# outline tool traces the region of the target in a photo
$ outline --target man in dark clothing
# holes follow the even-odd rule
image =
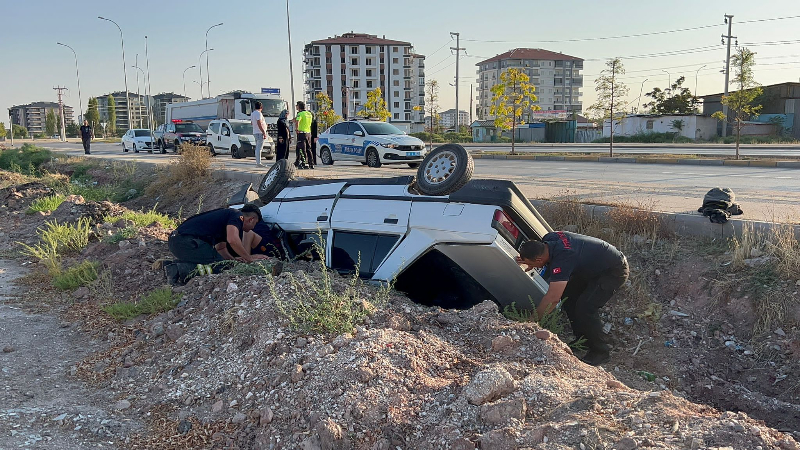
[[[287,121],[288,110],[283,110],[280,114],[277,124],[277,135],[276,156],[276,160],[288,159],[291,136]]]
[[[84,148],[85,154],[90,154],[90,146],[91,140],[94,136],[92,127],[89,125],[88,120],[84,120],[83,124],[80,128],[80,132],[83,146]]]
[[[318,124],[316,118],[317,117],[313,117],[311,125],[311,139],[310,137],[311,145],[311,158],[313,161],[313,165],[316,166],[317,164],[317,151],[318,129]]]
[[[227,244],[239,255],[236,259],[247,263],[266,258],[261,255],[251,255],[244,247],[242,240],[242,234],[251,230],[262,220],[259,208],[253,204],[245,204],[241,210],[221,208],[193,216],[184,221],[168,238],[168,247],[177,260],[164,265],[169,283],[179,284],[185,281],[198,264],[203,265],[234,259],[227,249]]]
[[[598,311],[627,280],[629,273],[627,261],[624,255],[612,245],[597,238],[561,231],[547,233],[541,241],[532,241],[524,243],[520,248],[517,262],[530,268],[544,268],[543,278],[550,283],[548,290],[537,308],[537,316],[542,317],[553,310],[562,299],[565,299],[562,308],[568,316],[576,339],[585,338],[588,352],[582,359],[585,363],[596,366],[608,361],[610,357],[610,347],[604,335]]]

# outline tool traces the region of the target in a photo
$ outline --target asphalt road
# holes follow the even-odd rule
[[[696,210],[702,202],[703,195],[714,186],[728,187],[734,190],[747,219],[799,222],[800,216],[800,170],[790,169],[723,166],[688,166],[684,165],[538,161],[522,160],[475,160],[475,177],[508,179],[519,185],[525,195],[540,199],[577,199],[603,203],[621,203],[672,212],[687,212]],[[371,169],[356,163],[337,163],[332,166],[317,166],[316,170],[301,172],[310,176],[326,178],[340,178],[374,176],[383,177],[415,174],[414,170],[401,165]],[[120,144],[106,144],[94,143],[92,147],[92,156],[131,161],[168,162],[175,154],[122,153]],[[213,161],[216,166],[239,171],[265,171],[254,167],[254,159],[235,160],[226,155],[220,155]],[[47,147],[77,156],[84,154],[78,143],[50,143]]]
[[[614,154],[663,154],[726,156],[731,157],[735,155],[735,146],[731,144],[652,144],[614,143]],[[515,150],[524,153],[546,153],[557,152],[576,153],[609,154],[609,144],[517,144]],[[743,156],[761,156],[793,158],[800,158],[800,144],[770,144],[768,145],[742,145],[739,152]],[[512,149],[510,144],[466,144],[465,147],[471,151],[508,152]]]

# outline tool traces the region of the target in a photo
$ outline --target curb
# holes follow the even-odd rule
[[[731,219],[725,224],[714,224],[706,217],[699,214],[668,213],[643,211],[655,215],[667,228],[678,236],[691,237],[702,237],[716,239],[725,239],[735,237],[741,237],[744,229],[758,233],[769,233],[786,229],[790,227],[794,230],[795,239],[800,240],[800,225],[786,224],[771,222],[737,219]],[[610,214],[618,208],[609,206],[581,204],[583,211],[593,219],[597,219],[602,222],[607,222]],[[537,208],[546,208],[558,205],[564,202],[531,199],[530,202]]]
[[[473,159],[527,160],[548,161],[589,162],[616,163],[655,164],[718,166],[731,166],[748,167],[771,168],[800,169],[800,161],[747,160],[710,159],[682,158],[627,157],[587,156],[520,155],[500,155],[471,153]]]

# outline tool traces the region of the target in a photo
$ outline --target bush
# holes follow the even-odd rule
[[[119,321],[124,321],[142,314],[156,314],[168,311],[174,308],[180,302],[182,295],[174,292],[168,287],[153,290],[137,303],[124,302],[120,302],[104,307],[104,311]]]
[[[54,211],[63,203],[65,196],[58,194],[41,198],[40,198],[33,201],[26,212],[28,214],[32,214],[37,212],[41,212]]]
[[[124,240],[130,239],[136,236],[138,229],[135,227],[126,227],[119,231],[120,232],[115,233],[106,239],[104,237],[103,241],[113,244],[116,244]]]
[[[46,149],[27,143],[19,148],[4,149],[0,154],[0,169],[21,173],[26,173],[30,175],[36,175],[40,174],[40,166],[52,158],[52,152]]]
[[[61,225],[54,221],[46,222],[44,226],[37,231],[40,237],[40,243],[32,246],[23,243],[19,243],[23,248],[22,255],[33,257],[46,265],[52,275],[60,272],[60,257],[65,254],[76,253],[87,246],[91,231],[89,219],[83,217],[75,225],[67,224]]]
[[[662,133],[652,132],[650,133],[638,133],[630,136],[614,135],[614,142],[617,143],[691,143],[695,142],[694,140],[678,134],[674,132],[666,132]],[[610,137],[604,137],[592,141],[595,143],[610,143]]]
[[[141,227],[146,227],[156,222],[167,228],[175,228],[177,225],[175,220],[164,214],[156,212],[155,207],[148,212],[141,211],[137,212],[131,211],[125,211],[122,215],[113,218],[109,217],[105,217],[105,221],[109,221],[121,219],[132,221],[136,227],[143,228]]]
[[[64,271],[54,274],[52,282],[55,287],[61,290],[74,290],[82,286],[87,286],[98,278],[97,269],[99,265],[97,262],[85,261]]]
[[[793,144],[800,143],[797,139],[790,136],[740,136],[740,144],[759,144],[782,143],[791,143]],[[718,136],[710,140],[710,142],[729,144],[734,144],[736,141],[736,135],[721,137]]]

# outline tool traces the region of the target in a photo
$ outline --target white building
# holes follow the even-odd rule
[[[491,88],[499,82],[501,74],[509,68],[521,68],[530,78],[530,83],[535,86],[536,104],[544,111],[560,111],[565,115],[573,110],[579,114],[582,110],[581,89],[583,85],[583,77],[580,72],[583,68],[583,59],[542,49],[519,48],[509,51],[478,63],[477,76],[478,89],[476,113],[478,120],[494,118],[490,113],[492,95]],[[523,113],[523,122],[534,118]]]
[[[353,118],[366,102],[368,93],[380,87],[391,116],[388,120],[406,132],[420,131],[423,127],[423,112],[413,108],[424,105],[424,56],[415,54],[409,42],[391,40],[371,35],[352,32],[330,38],[311,42],[304,47],[304,97],[312,112],[317,111],[316,94],[323,91],[331,98],[334,110],[344,118]]]
[[[456,109],[450,109],[440,113],[440,126],[446,130],[450,129],[455,127]],[[469,126],[470,117],[469,112],[463,110],[459,110],[458,118],[459,117],[458,123],[462,126]]]
[[[639,134],[658,133],[675,133],[694,140],[707,140],[717,135],[718,120],[712,117],[697,115],[631,115],[614,120],[614,136],[630,136]],[[605,119],[603,126],[603,137],[611,137],[611,119]]]

